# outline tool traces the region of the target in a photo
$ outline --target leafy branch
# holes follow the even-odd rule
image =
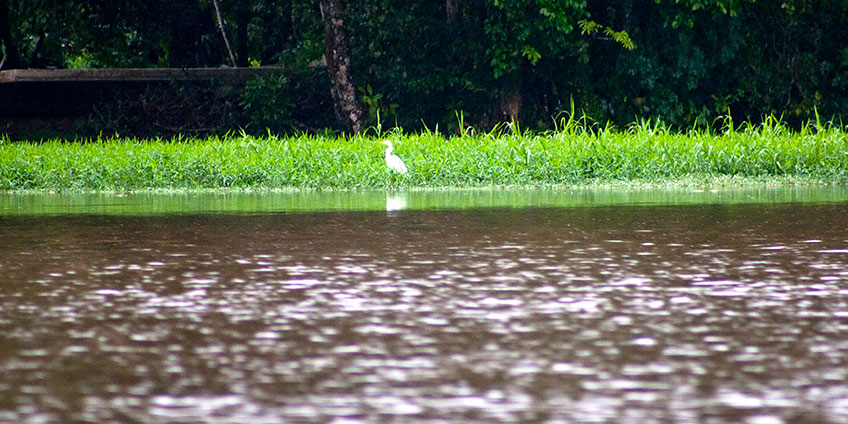
[[[629,50],[633,50],[635,46],[626,30],[617,31],[593,21],[589,20],[581,20],[577,22],[581,29],[581,34],[585,35],[594,36],[599,32],[605,34],[607,37],[598,37],[596,38],[607,40],[612,40]]]

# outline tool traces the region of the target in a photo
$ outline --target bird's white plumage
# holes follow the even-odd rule
[[[385,153],[385,160],[387,167],[396,172],[406,175],[409,172],[403,161],[396,155],[392,154],[393,150],[393,146],[390,140],[386,140],[381,143],[387,146]]]

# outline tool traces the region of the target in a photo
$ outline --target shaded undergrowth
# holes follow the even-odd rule
[[[348,137],[303,135],[288,137],[240,135],[194,139],[141,139],[107,138],[72,143],[59,141],[19,142],[0,140],[0,190],[40,190],[63,191],[186,189],[377,189],[435,187],[474,187],[508,185],[547,185],[636,183],[655,184],[724,183],[736,181],[848,183],[848,134],[840,126],[812,124],[791,131],[773,119],[764,124],[713,132],[708,130],[672,131],[660,124],[646,122],[621,130],[593,126],[573,121],[563,122],[558,130],[544,133],[523,132],[515,125],[503,125],[487,133],[448,137],[433,131],[412,135],[397,133]],[[394,140],[395,153],[402,157],[411,171],[404,177],[391,173],[383,164],[383,146],[378,142],[386,138]]]

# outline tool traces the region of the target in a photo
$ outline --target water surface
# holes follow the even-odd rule
[[[848,422],[848,207],[839,191],[803,203],[793,194],[774,189],[763,196],[724,193],[737,201],[708,200],[723,193],[691,192],[676,203],[669,192],[645,193],[641,201],[519,204],[416,209],[417,197],[408,195],[387,212],[389,195],[356,212],[322,207],[323,212],[300,212],[294,207],[214,209],[214,213],[168,206],[161,210],[86,212],[6,213],[0,220],[0,421],[6,422],[563,422],[740,422],[747,423]]]
[[[245,192],[231,191],[196,191],[121,193],[0,193],[0,216],[23,215],[63,215],[70,214],[131,215],[235,213],[282,213],[335,211],[408,210],[430,210],[492,208],[534,208],[628,205],[736,204],[745,203],[848,203],[848,185],[816,186],[683,187],[660,189],[629,187],[585,188],[533,188],[517,189],[501,188],[456,190],[370,191],[290,192],[268,191]]]

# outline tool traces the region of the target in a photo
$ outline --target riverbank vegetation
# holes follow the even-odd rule
[[[694,128],[687,132],[672,131],[660,123],[645,122],[622,129],[592,125],[583,120],[561,120],[554,131],[542,132],[523,131],[516,125],[501,125],[488,132],[448,137],[434,129],[411,135],[396,130],[384,135],[373,129],[355,136],[311,135],[254,137],[243,133],[224,137],[156,139],[106,138],[73,142],[54,141],[26,142],[0,141],[0,190],[93,191],[122,191],[176,189],[382,189],[444,187],[533,186],[612,184],[722,184],[735,182],[826,183],[848,183],[848,133],[842,127],[812,122],[795,131],[770,118],[760,125],[735,126],[728,119],[722,132]],[[381,140],[393,139],[396,152],[410,168],[407,177],[392,173],[385,165]]]
[[[246,81],[246,91],[193,95],[197,90],[176,85],[183,95],[173,99],[159,95],[164,88],[142,90],[139,95],[112,101],[95,88],[85,93],[97,107],[78,116],[63,116],[71,139],[85,130],[134,136],[219,135],[242,128],[250,134],[263,135],[267,126],[279,134],[303,132],[319,133],[326,128],[354,131],[376,125],[377,115],[413,132],[436,127],[456,133],[467,125],[488,130],[502,122],[519,121],[525,127],[551,131],[551,117],[569,112],[571,103],[595,119],[622,127],[641,119],[661,120],[679,128],[708,125],[723,115],[760,124],[760,116],[779,116],[795,129],[818,114],[826,120],[842,120],[848,107],[848,52],[843,35],[848,24],[848,2],[842,1],[629,0],[624,2],[527,0],[505,1],[481,0],[360,0],[248,0],[231,2],[150,0],[122,2],[93,1],[5,0],[0,1],[0,27],[12,30],[2,36],[3,70],[18,67],[97,68],[202,68],[264,66],[279,67],[282,76]],[[80,97],[53,96],[51,91],[31,94],[43,102],[58,101],[57,114],[73,110]],[[0,115],[0,135],[35,137],[3,127],[3,122],[21,118],[20,101],[13,101],[7,117]],[[9,85],[9,99],[20,98],[23,84]],[[349,109],[330,93],[345,93]],[[464,121],[454,120],[456,110],[464,111]],[[346,76],[336,64],[349,63]],[[34,117],[41,119],[47,114],[42,106]],[[83,121],[82,128],[73,129],[75,119]]]

